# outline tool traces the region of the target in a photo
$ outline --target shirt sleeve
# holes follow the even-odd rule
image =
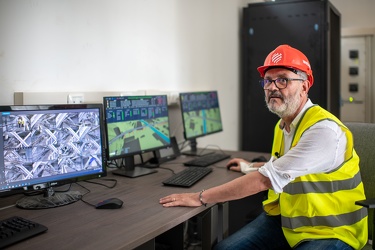
[[[309,174],[329,172],[339,167],[344,160],[346,145],[347,141],[345,133],[341,129],[334,121],[325,120],[315,124],[303,133],[297,145],[289,150],[286,154],[277,159],[273,158],[260,168],[258,171],[262,174],[270,179],[273,188],[276,193],[281,193],[286,185],[297,177]]]

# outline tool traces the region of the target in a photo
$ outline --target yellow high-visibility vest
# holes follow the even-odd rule
[[[297,178],[293,181],[285,186],[282,193],[276,194],[271,188],[268,192],[268,199],[263,202],[264,211],[269,215],[281,215],[282,227],[285,236],[291,247],[293,247],[304,241],[312,239],[328,239],[335,238],[344,241],[355,249],[361,249],[366,243],[368,238],[367,209],[360,206],[355,205],[355,201],[365,199],[364,189],[359,170],[359,158],[353,147],[353,140],[352,135],[346,126],[338,119],[333,114],[316,105],[311,107],[305,112],[297,125],[291,148],[297,145],[303,133],[313,125],[323,120],[330,120],[337,123],[346,134],[347,142],[347,146],[344,163],[332,172],[326,173],[309,174]],[[280,121],[275,127],[275,133],[272,151],[272,155],[282,155],[284,151],[283,133],[279,126]]]

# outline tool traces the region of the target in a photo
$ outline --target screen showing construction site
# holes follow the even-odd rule
[[[107,148],[109,160],[126,157],[130,155],[138,154],[170,146],[170,138],[167,95],[145,95],[143,96],[124,96],[104,97],[104,103],[107,139]]]
[[[222,131],[223,129],[221,117],[219,104],[218,95],[217,91],[208,91],[204,92],[196,92],[180,93],[180,98],[181,110],[183,121],[184,133],[185,139],[190,139],[195,138]]]
[[[83,177],[99,177],[105,175],[104,150],[102,131],[103,127],[102,104],[97,105],[25,106],[0,106],[1,117],[0,122],[1,132],[0,147],[3,151],[0,155],[0,190],[19,188],[45,183],[52,186],[57,184],[61,181],[76,181]]]

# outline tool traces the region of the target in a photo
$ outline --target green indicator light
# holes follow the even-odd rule
[[[354,98],[353,97],[349,97],[349,101],[352,102],[354,101]]]

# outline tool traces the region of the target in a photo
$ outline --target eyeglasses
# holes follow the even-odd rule
[[[282,89],[286,88],[289,81],[305,81],[304,79],[288,78],[278,78],[273,80],[269,79],[263,79],[259,80],[260,83],[263,89],[265,89],[265,90],[270,88],[272,83],[276,84],[275,85],[278,89]]]

